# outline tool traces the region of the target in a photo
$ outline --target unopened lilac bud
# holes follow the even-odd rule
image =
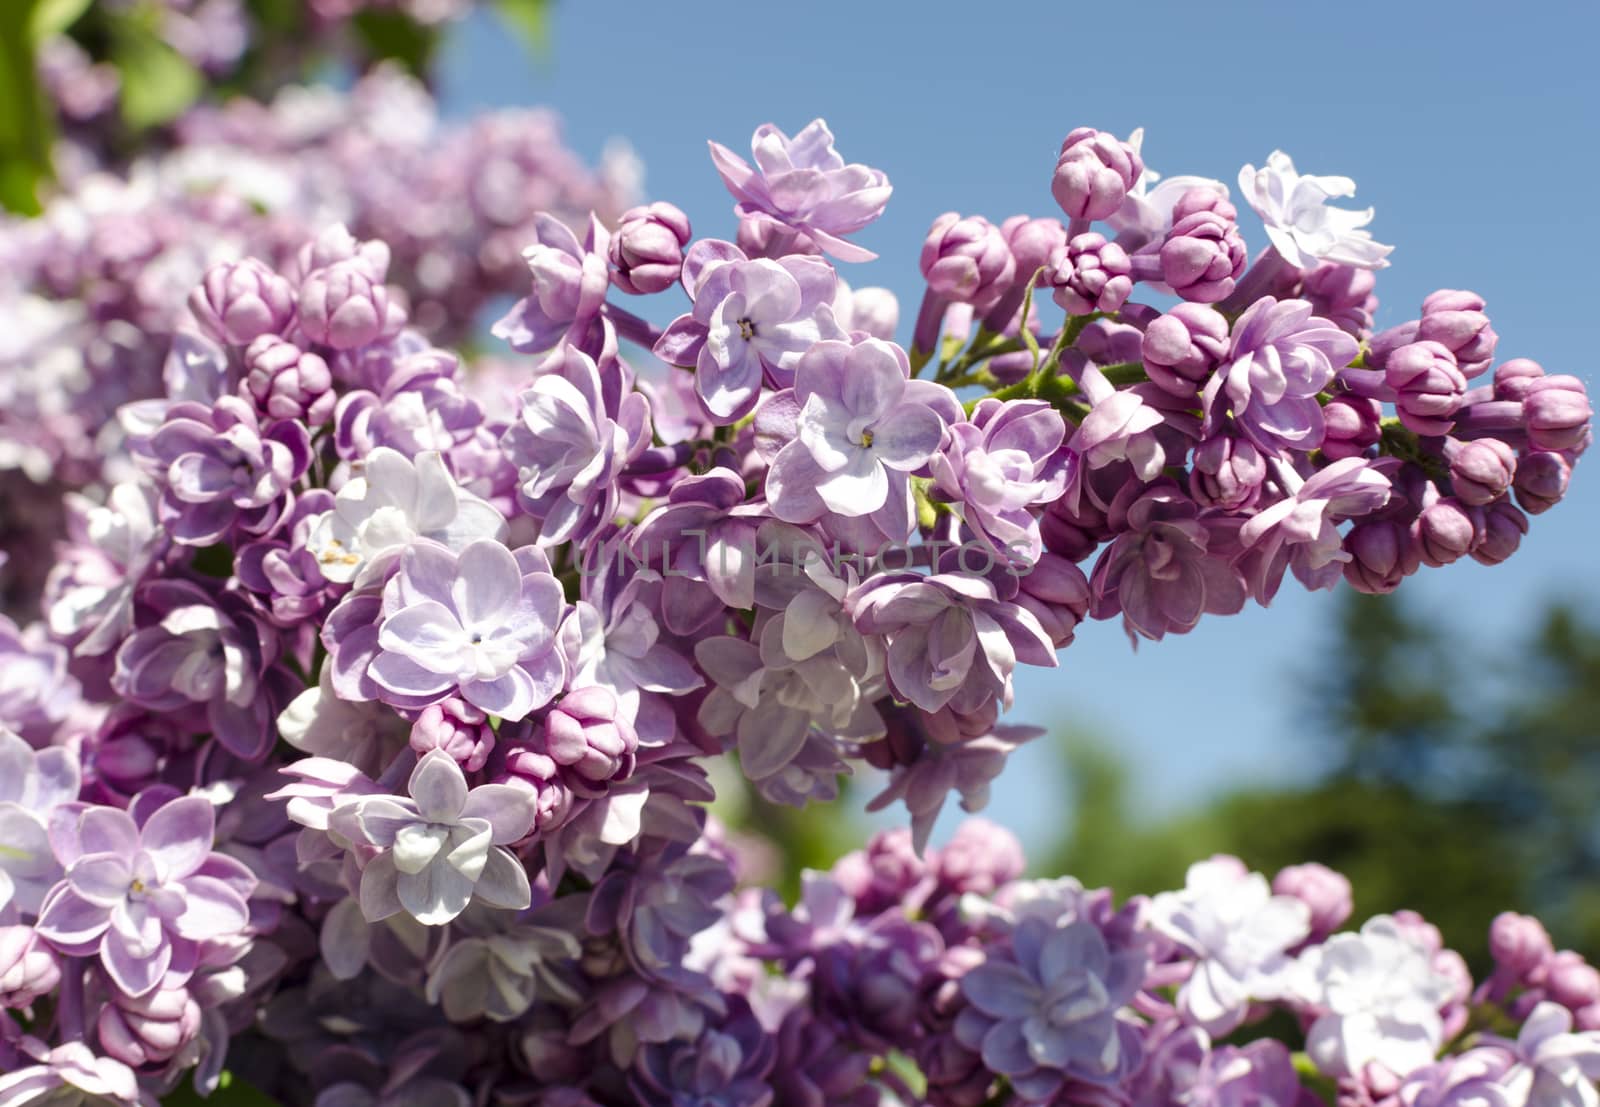
[[[1422,561],[1433,568],[1449,564],[1470,553],[1481,538],[1480,524],[1468,507],[1453,497],[1444,497],[1422,510],[1414,526]]]
[[[310,426],[321,425],[331,417],[337,397],[332,391],[332,377],[327,363],[318,355],[300,350],[297,346],[275,335],[262,335],[250,344],[245,356],[247,371],[244,383],[246,393],[266,419],[298,419]]]
[[[1546,959],[1542,970],[1543,984],[1550,999],[1572,1010],[1577,1010],[1600,1002],[1600,973],[1579,954],[1568,949],[1554,953]]]
[[[1359,337],[1370,331],[1379,300],[1372,294],[1376,283],[1376,272],[1370,269],[1324,261],[1303,275],[1300,296],[1312,304],[1315,316],[1329,320],[1348,333]]]
[[[1531,359],[1517,358],[1507,361],[1495,369],[1493,383],[1495,399],[1521,401],[1532,386],[1546,375],[1541,365]]]
[[[1030,282],[1038,289],[1047,285],[1053,258],[1067,245],[1066,228],[1055,218],[1034,218],[1018,215],[1006,220],[1001,226],[1001,232],[1014,258],[1014,271],[1010,285],[988,310],[983,321],[988,328],[998,333],[1006,331],[1014,325]]]
[[[533,830],[537,833],[547,833],[560,827],[574,812],[575,796],[560,776],[560,768],[549,755],[534,747],[520,746],[505,753],[501,782],[514,784],[527,788],[534,797],[535,816]]]
[[[1416,571],[1421,561],[1417,538],[1410,527],[1388,520],[1365,520],[1357,522],[1345,536],[1342,547],[1350,556],[1343,569],[1345,579],[1355,590],[1369,594],[1384,594],[1394,591],[1405,577]]]
[[[162,763],[162,752],[156,745],[141,735],[128,733],[113,736],[101,741],[92,753],[92,764],[95,776],[121,796],[132,796],[154,782],[154,778]]]
[[[1091,221],[1107,218],[1116,212],[1143,171],[1142,160],[1133,147],[1109,134],[1086,127],[1072,130],[1063,141],[1051,184],[1052,195],[1070,219]]]
[[[1159,250],[1162,279],[1180,297],[1190,302],[1215,303],[1226,298],[1233,290],[1246,265],[1247,250],[1235,222],[1216,211],[1197,211],[1175,222]],[[1211,195],[1210,190],[1197,189],[1193,191]]]
[[[1000,229],[981,216],[962,217],[951,211],[935,220],[925,240],[920,257],[920,268],[930,290],[951,301],[972,304],[976,310],[984,311],[993,305],[1007,289],[1016,272],[1015,260]]]
[[[679,209],[670,203],[658,202],[645,206],[635,207],[624,212],[608,247],[612,284],[623,292],[635,295],[659,293],[677,282],[682,271],[684,249],[691,239],[690,219]]]
[[[372,279],[365,265],[355,258],[312,271],[302,282],[299,293],[300,327],[311,340],[339,350],[350,350],[371,344],[392,328],[397,319],[391,319],[391,310],[401,319],[397,306],[390,303],[386,286]]]
[[[1043,553],[1030,569],[1018,578],[1018,592],[1012,601],[1034,613],[1057,650],[1072,642],[1076,626],[1087,616],[1090,600],[1089,583],[1083,572],[1071,560],[1049,551]]]
[[[1325,435],[1322,449],[1330,459],[1336,460],[1363,455],[1381,439],[1382,404],[1377,400],[1352,394],[1343,394],[1332,399],[1323,408]]]
[[[420,757],[435,749],[443,751],[470,773],[482,768],[496,744],[495,734],[485,713],[456,696],[443,701],[425,707],[412,726],[409,742],[410,748]]]
[[[575,690],[564,697],[547,716],[544,735],[545,750],[554,761],[575,776],[569,783],[576,789],[585,785],[596,785],[631,774],[638,741],[634,728],[621,713],[615,695],[601,686],[592,686]]]
[[[1459,410],[1467,384],[1448,349],[1436,342],[1420,341],[1403,346],[1388,357],[1385,367],[1385,381],[1396,394],[1396,404],[1402,424],[1419,434],[1433,436],[1447,434],[1454,425],[1454,415]]]
[[[1040,517],[1041,536],[1047,549],[1075,563],[1084,561],[1099,548],[1100,543],[1111,536],[1111,530],[1104,515],[1086,501],[1080,502],[1076,509],[1070,509],[1063,498],[1048,505]]]
[[[948,844],[940,848],[932,862],[935,877],[943,891],[954,894],[992,895],[999,887],[1021,876],[1026,866],[1021,843],[1010,830],[981,818],[970,818],[961,822]]]
[[[1444,289],[1432,293],[1424,300],[1416,338],[1420,340],[1436,341],[1450,349],[1464,376],[1471,380],[1489,368],[1497,343],[1497,336],[1484,312],[1485,300],[1470,291]]]
[[[1247,440],[1223,435],[1215,435],[1201,443],[1194,451],[1189,479],[1190,494],[1204,507],[1215,507],[1230,511],[1238,511],[1251,506],[1258,500],[1267,474],[1267,462],[1255,446]]]
[[[1201,304],[1183,303],[1149,323],[1144,332],[1141,350],[1149,378],[1164,390],[1180,396],[1192,396],[1200,385],[1222,361],[1229,348],[1229,325],[1226,317],[1214,308]]]
[[[1550,936],[1540,921],[1534,917],[1507,911],[1497,915],[1492,922],[1489,931],[1489,947],[1491,955],[1499,967],[1518,978],[1524,978],[1554,953]]]
[[[1580,1008],[1573,1012],[1574,1018],[1574,1029],[1579,1032],[1590,1032],[1600,1030],[1600,1001]]]
[[[1482,536],[1471,552],[1473,559],[1485,565],[1499,565],[1516,552],[1529,527],[1526,515],[1508,500],[1503,499],[1482,508]]]
[[[53,992],[61,981],[60,962],[54,950],[29,926],[0,926],[0,1010],[15,1010],[29,1007],[37,1000]]]
[[[1535,515],[1540,514],[1554,506],[1565,496],[1571,476],[1572,466],[1568,459],[1559,453],[1547,451],[1535,451],[1522,455],[1518,463],[1513,484],[1517,501],[1524,511]]]
[[[1575,376],[1555,375],[1530,383],[1523,395],[1524,412],[1529,439],[1536,448],[1543,450],[1577,450],[1587,444],[1593,412],[1583,382]]]
[[[294,292],[289,282],[254,257],[218,264],[207,272],[200,286],[191,291],[188,305],[197,322],[209,336],[224,344],[243,346],[262,335],[280,333],[293,319],[295,308]]]
[[[1275,894],[1294,897],[1307,905],[1311,913],[1311,942],[1319,942],[1339,928],[1350,916],[1353,910],[1353,895],[1351,883],[1344,875],[1321,864],[1313,862],[1283,868],[1273,879],[1272,889]]]
[[[1070,315],[1084,315],[1096,312],[1113,312],[1121,307],[1132,290],[1131,265],[1127,254],[1121,247],[1095,232],[1085,232],[1070,240],[1065,250],[1056,256],[1054,269],[1048,277],[1055,290],[1052,298]]]
[[[96,1024],[101,1046],[107,1054],[132,1067],[161,1064],[169,1060],[194,1039],[199,1030],[201,1018],[200,1007],[185,987],[158,989],[136,999],[118,993],[100,1011]]]
[[[1049,217],[1033,218],[1018,215],[1006,220],[1000,227],[1015,260],[1017,279],[1024,284],[1040,269],[1048,266],[1055,253],[1065,247],[1067,242],[1066,230],[1059,220]]]
[[[302,281],[314,271],[345,261],[355,261],[362,267],[372,281],[381,284],[386,280],[391,258],[390,248],[387,243],[377,239],[364,241],[356,239],[343,224],[334,224],[321,231],[315,239],[301,247],[289,274],[292,279]]]
[[[1517,460],[1515,450],[1498,438],[1486,437],[1463,443],[1452,440],[1447,444],[1446,453],[1450,467],[1451,484],[1456,497],[1469,505],[1484,506],[1500,498],[1510,487],[1516,472]]]
[[[1213,213],[1228,221],[1237,221],[1237,210],[1224,193],[1210,185],[1197,185],[1186,190],[1174,204],[1171,215],[1172,221],[1176,223],[1198,213]]]

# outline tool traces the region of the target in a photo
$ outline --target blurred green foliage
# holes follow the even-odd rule
[[[1062,843],[1032,858],[1037,873],[1072,873],[1089,884],[1109,884],[1121,893],[1150,892],[1181,885],[1187,864],[1216,852],[1233,853],[1267,874],[1289,864],[1316,859],[1347,874],[1355,887],[1357,918],[1407,907],[1422,912],[1477,969],[1487,963],[1487,925],[1498,911],[1532,911],[1547,923],[1558,943],[1594,956],[1600,952],[1600,662],[1600,625],[1567,606],[1549,610],[1525,642],[1483,643],[1398,598],[1344,594],[1321,651],[1295,731],[1283,736],[1334,766],[1321,782],[1302,789],[1241,789],[1198,810],[1167,819],[1133,811],[1127,798],[1127,768],[1091,737],[1066,738],[1073,821]]]
[[[267,98],[286,82],[309,81],[335,64],[361,71],[384,62],[396,63],[427,82],[448,27],[422,24],[398,10],[377,8],[357,13],[346,32],[318,33],[307,0],[245,0],[250,32],[248,49],[230,71],[212,78],[203,74],[163,37],[162,5],[152,0],[112,5],[83,0],[0,0],[0,209],[36,215],[52,175],[52,150],[58,121],[36,74],[39,48],[51,37],[67,33],[94,61],[112,64],[120,80],[120,118],[99,129],[98,139],[113,155],[130,156],[161,144],[163,127],[201,98],[225,99],[238,93]],[[485,5],[540,59],[548,54],[551,0],[493,0]]]

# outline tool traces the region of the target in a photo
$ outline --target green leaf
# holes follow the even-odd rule
[[[548,57],[550,50],[550,0],[495,0],[495,8],[500,18],[522,37],[530,52],[540,59]]]
[[[9,210],[32,215],[40,211],[39,186],[51,176],[51,121],[38,83],[32,29],[37,0],[0,0],[0,204]]]
[[[397,61],[416,77],[426,79],[439,39],[438,33],[399,12],[368,9],[358,14],[352,22],[368,54],[374,59],[385,59]]]
[[[173,119],[196,100],[204,89],[204,78],[185,58],[153,33],[128,22],[120,27],[114,51],[114,61],[122,79],[122,111],[125,122],[135,131],[158,126]]]
[[[29,20],[29,29],[34,42],[38,43],[66,31],[89,9],[92,0],[34,0],[32,14]],[[19,7],[28,8],[28,3],[21,3]]]

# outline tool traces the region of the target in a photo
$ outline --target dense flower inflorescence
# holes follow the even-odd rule
[[[1583,385],[1521,359],[1494,365],[1496,338],[1476,296],[1441,291],[1411,324],[1370,333],[1370,269],[1384,262],[1360,215],[1325,207],[1349,182],[1299,175],[1280,153],[1241,180],[1275,243],[1249,264],[1224,185],[1149,186],[1138,144],[1085,128],[1067,136],[1051,186],[1067,220],[940,216],[921,257],[928,287],[910,350],[895,342],[893,297],[840,276],[890,192],[883,173],[845,160],[821,120],[795,134],[759,129],[751,163],[713,146],[741,223],[731,240],[697,238],[680,210],[661,203],[574,230],[552,213],[512,212],[525,294],[495,329],[521,357],[473,375],[436,340],[476,277],[447,273],[429,285],[403,225],[389,244],[338,224],[259,253],[219,258],[123,329],[136,349],[161,351],[161,386],[123,406],[94,448],[33,624],[0,632],[0,1107],[79,1096],[126,1104],[233,1073],[291,1102],[812,1107],[819,1105],[1293,1104],[1335,1082],[1351,1103],[1591,1104],[1600,1048],[1600,974],[1516,916],[1495,925],[1496,973],[1477,989],[1430,925],[1402,911],[1345,932],[1349,885],[1313,865],[1266,877],[1227,857],[1196,864],[1183,889],[1123,903],[1069,880],[1021,881],[1021,849],[1002,829],[971,821],[937,851],[928,836],[950,793],[972,812],[1030,729],[1004,724],[1020,665],[1053,666],[1083,619],[1120,617],[1129,634],[1156,639],[1274,596],[1285,580],[1385,591],[1424,564],[1509,557],[1534,514],[1558,501],[1590,433]],[[903,801],[911,823],[807,879],[797,904],[740,885],[740,846],[708,819],[709,759],[725,754],[768,801],[826,800],[863,763],[887,777],[874,808]],[[1279,1011],[1304,1027],[1303,1058],[1275,1039],[1224,1044]],[[680,290],[684,310],[661,328],[622,305]],[[220,137],[241,121],[226,114],[190,122]],[[39,298],[33,337],[64,325]],[[1140,290],[1182,301],[1163,313]]]

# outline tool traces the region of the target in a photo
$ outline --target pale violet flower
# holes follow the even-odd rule
[[[802,356],[796,370],[794,397],[800,407],[796,424],[797,437],[779,450],[768,473],[767,489],[775,514],[789,523],[809,523],[829,512],[850,517],[872,514],[889,502],[893,485],[901,486],[900,502],[910,473],[924,466],[940,445],[945,423],[928,401],[926,383],[909,379],[909,364],[903,351],[892,343],[869,339],[855,345],[840,341],[817,342]]]
[[[492,505],[458,486],[437,451],[420,452],[414,461],[390,447],[376,447],[369,456],[361,473],[347,482],[337,493],[334,509],[320,516],[312,526],[309,544],[325,578],[336,583],[354,582],[358,588],[377,580],[390,568],[402,549],[417,538],[428,538],[458,553],[467,543],[480,538],[504,539],[507,523]]]
[[[290,745],[308,755],[337,759],[375,776],[388,764],[393,754],[406,745],[411,725],[385,705],[374,701],[352,701],[341,698],[332,685],[332,666],[324,665],[317,685],[298,694],[279,715],[277,720],[278,734]]]
[[[329,818],[330,829],[348,841],[363,843],[380,850],[362,870],[359,897],[362,914],[373,923],[404,911],[426,926],[443,925],[456,918],[475,899],[490,906],[522,911],[530,904],[531,890],[524,866],[507,847],[527,836],[536,815],[532,791],[510,784],[485,784],[469,791],[462,770],[448,754],[435,750],[421,758],[409,779],[409,799],[392,796],[367,796],[339,805]]]
[[[1433,1061],[1442,1045],[1444,1028],[1439,1008],[1454,994],[1454,981],[1433,969],[1433,952],[1418,943],[1392,916],[1380,915],[1369,919],[1358,933],[1340,933],[1302,953],[1297,966],[1299,998],[1322,1012],[1307,1033],[1307,1053],[1322,1073],[1336,1078],[1357,1076],[1368,1064],[1376,1063],[1401,1076]]]
[[[1567,1007],[1545,1000],[1537,1005],[1524,1024],[1512,1048],[1516,1054],[1517,1062],[1498,1082],[1507,1090],[1509,1102],[1530,1107],[1597,1107],[1600,1103],[1600,1094],[1594,1083],[1600,1079],[1600,1031],[1572,1032],[1573,1016]]]
[[[1217,857],[1189,866],[1184,890],[1162,893],[1152,898],[1148,914],[1152,926],[1197,957],[1192,974],[1177,996],[1178,1009],[1185,1019],[1216,1037],[1226,1036],[1243,1021],[1252,999],[1274,999],[1283,988],[1285,974],[1293,962],[1285,951],[1309,936],[1311,919],[1307,904],[1291,896],[1273,895],[1264,875],[1248,871],[1233,857]]]
[[[62,872],[49,845],[47,829],[51,812],[58,806],[78,799],[81,772],[76,755],[66,748],[54,747],[36,752],[26,741],[0,726],[0,918],[10,906],[24,913],[36,914],[44,897]]]
[[[1356,185],[1349,177],[1300,175],[1288,154],[1274,150],[1261,170],[1250,164],[1240,169],[1239,184],[1243,196],[1261,217],[1271,243],[1289,264],[1301,269],[1313,268],[1320,260],[1365,269],[1383,268],[1389,264],[1386,259],[1393,247],[1376,242],[1364,228],[1373,218],[1373,209],[1356,211],[1328,206],[1328,200],[1354,196]]]
[[[81,541],[51,573],[47,616],[52,633],[64,641],[83,635],[74,650],[84,656],[98,656],[117,646],[127,635],[133,622],[134,590],[170,543],[156,516],[157,494],[149,485],[124,481],[112,487],[103,506],[76,495],[67,498],[74,532],[81,532]]]
[[[582,951],[576,936],[562,927],[521,920],[501,928],[490,925],[475,925],[475,913],[469,913],[453,927],[454,940],[442,950],[429,968],[425,994],[429,1002],[440,1006],[448,1020],[460,1023],[486,1018],[496,1022],[509,1022],[521,1016],[537,998],[576,1006],[584,999],[560,969],[578,958]]]
[[[376,653],[367,672],[384,693],[378,697],[398,707],[421,707],[456,694],[485,713],[516,721],[550,701],[563,686],[567,669],[554,641],[565,611],[564,593],[543,554],[529,547],[514,553],[495,540],[480,539],[465,546],[458,555],[436,543],[421,540],[405,549],[398,572],[385,586]]]
[[[82,1041],[68,1041],[50,1050],[39,1039],[24,1037],[20,1042],[22,1054],[38,1062],[0,1075],[0,1103],[10,1107],[93,1107],[104,1104],[130,1104],[148,1102],[143,1097],[134,1071],[113,1058],[98,1056]]]

